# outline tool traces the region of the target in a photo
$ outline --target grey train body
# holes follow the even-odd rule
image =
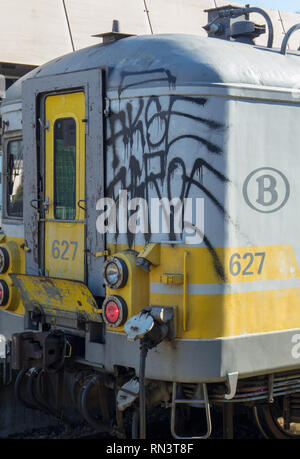
[[[299,208],[297,148],[299,144],[299,107],[300,55],[296,52],[283,55],[272,49],[212,38],[170,34],[166,35],[130,37],[90,47],[58,58],[32,71],[11,87],[1,107],[2,120],[9,122],[6,134],[7,140],[23,136],[24,178],[24,222],[3,217],[2,230],[10,238],[23,238],[29,249],[25,256],[25,275],[42,276],[37,211],[32,204],[38,197],[38,155],[35,123],[41,123],[41,143],[45,140],[46,118],[35,98],[40,102],[49,94],[68,93],[83,88],[85,94],[86,130],[86,251],[93,254],[118,244],[132,249],[152,245],[187,247],[187,236],[155,232],[155,221],[149,217],[147,231],[100,234],[97,230],[97,201],[105,196],[117,201],[120,190],[127,190],[129,198],[143,198],[148,202],[156,198],[203,198],[205,203],[205,233],[190,243],[195,248],[207,247],[215,281],[189,284],[187,293],[189,297],[239,294],[300,289],[297,267],[300,257],[299,230],[300,223],[294,211]],[[204,401],[201,406],[208,408],[206,385],[219,384],[224,390],[212,400],[227,402],[235,397],[237,381],[298,372],[300,355],[296,348],[300,331],[300,317],[292,326],[251,332],[251,324],[240,327],[229,318],[223,335],[214,335],[214,325],[210,337],[204,335],[164,340],[149,350],[144,376],[150,385],[157,382],[177,384],[189,383],[201,386]],[[112,375],[120,367],[134,372],[136,378],[141,377],[140,349],[138,343],[129,341],[125,333],[103,328],[102,339],[95,338],[94,328],[80,328],[74,319],[58,322],[58,328],[81,339],[85,349],[76,364]],[[253,280],[245,275],[241,283],[230,280],[215,248],[251,247],[291,246],[296,262],[290,266],[294,271],[277,279]],[[86,262],[86,283],[94,298],[106,298],[105,287],[100,279],[105,258],[88,255]],[[0,313],[0,333],[9,341],[15,333],[31,330],[27,312],[24,317],[2,309]],[[150,281],[149,295],[182,295],[183,285],[168,285],[158,278]],[[255,196],[247,187],[253,177],[263,181],[254,173],[265,168],[265,179]],[[272,185],[275,176],[282,185],[276,192]],[[178,402],[172,395],[172,417]],[[236,275],[231,264],[231,276]],[[23,113],[23,124],[20,118],[21,109]]]

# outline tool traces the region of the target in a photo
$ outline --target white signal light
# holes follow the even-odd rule
[[[117,257],[109,257],[104,263],[102,272],[104,281],[107,286],[112,289],[122,288],[126,284],[128,277],[128,269],[126,263],[121,259]]]

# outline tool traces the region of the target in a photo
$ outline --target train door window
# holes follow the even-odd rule
[[[54,214],[56,219],[65,220],[74,220],[76,213],[76,121],[72,118],[60,118],[55,121],[54,128]]]
[[[13,140],[8,142],[7,149],[7,215],[13,217],[17,217],[21,218],[23,215],[23,145],[22,140],[18,139],[19,140]]]

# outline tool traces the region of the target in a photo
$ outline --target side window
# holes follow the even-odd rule
[[[23,217],[23,147],[22,140],[13,140],[8,142],[7,149],[7,215],[14,217]]]
[[[62,118],[56,120],[54,126],[54,215],[56,219],[71,220],[75,220],[76,210],[76,121],[72,118]]]

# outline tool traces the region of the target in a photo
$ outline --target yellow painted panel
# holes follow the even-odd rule
[[[45,230],[45,257],[47,274],[51,277],[58,277],[77,280],[84,280],[84,223],[68,223],[55,221],[55,222],[47,223]]]
[[[115,289],[106,288],[106,296],[113,295],[121,296],[126,303],[128,311],[128,319],[136,314],[137,314],[145,307],[149,305],[149,288],[148,273],[136,266],[136,256],[130,251],[123,251],[125,252],[115,254],[115,256],[121,258],[126,264],[128,271],[128,280],[123,288]],[[115,331],[123,331],[124,326],[111,329]]]
[[[214,258],[206,247],[199,247],[185,246],[187,247],[165,246],[161,246],[161,264],[157,267],[152,267],[151,272],[151,282],[160,282],[160,276],[164,273],[183,273],[183,267],[184,251],[188,250],[189,254],[188,261],[188,282],[193,284],[198,283],[204,284],[250,282],[251,281],[296,278],[300,277],[300,273],[297,264],[291,245],[262,246],[213,248],[220,264],[225,276],[224,280],[218,275]]]
[[[289,289],[269,290],[257,292],[251,292],[228,295],[229,299],[225,294],[224,303],[224,336],[228,336],[253,333],[263,333],[296,328],[300,328],[300,313],[299,309],[300,299],[300,288]]]
[[[156,293],[150,289],[149,305],[174,306],[176,318],[176,336],[185,339],[199,338],[203,339],[234,336],[244,334],[263,333],[300,327],[300,290],[295,282],[292,288],[286,288],[283,281],[277,290],[274,281],[300,279],[297,262],[291,245],[214,248],[215,252],[219,259],[225,276],[225,281],[218,276],[214,260],[208,249],[204,247],[195,247],[161,246],[160,266],[151,266],[151,272],[147,275],[150,286],[153,282],[160,290],[169,289],[169,293]],[[168,285],[163,282],[168,273],[184,275],[184,252],[188,251],[186,270],[187,280],[187,292],[191,291],[193,287],[197,286],[197,294],[186,294],[186,332],[184,331],[183,314],[184,298],[182,285]],[[214,289],[230,283],[234,287],[242,287],[242,292],[238,293],[214,294]],[[144,247],[135,247],[136,251],[141,251]],[[117,294],[124,296],[121,288]],[[114,252],[114,245],[109,248]],[[171,294],[173,287],[176,294]],[[260,281],[269,281],[261,284]],[[200,293],[203,285],[203,294]],[[212,294],[207,294],[207,289]]]
[[[300,314],[299,310],[300,294],[300,288],[294,289],[271,290],[258,292],[237,293],[226,295],[189,295],[188,300],[187,331],[183,332],[183,324],[182,309],[178,303],[179,295],[156,294],[151,293],[151,303],[169,306],[176,305],[177,322],[176,327],[177,331],[176,336],[180,338],[191,339],[196,338],[205,339],[234,336],[246,334],[263,333],[296,328],[300,328]]]
[[[83,281],[85,276],[85,252],[84,237],[85,229],[83,221],[85,217],[84,210],[77,205],[78,201],[85,199],[85,122],[83,121],[85,117],[85,99],[83,91],[74,93],[48,96],[45,101],[45,114],[46,120],[49,124],[49,128],[46,132],[45,141],[45,198],[48,198],[49,203],[49,211],[45,215],[45,273],[50,276],[79,280]],[[56,120],[63,118],[74,118],[76,125],[76,193],[75,200],[76,212],[74,221],[65,222],[62,220],[55,219],[54,210],[54,125]]]
[[[101,311],[98,307],[91,293],[86,285],[82,282],[38,276],[17,274],[11,274],[27,309],[31,311],[38,307],[42,308],[44,313],[52,315],[53,317],[62,315],[77,318],[81,317],[98,322],[102,322]]]

